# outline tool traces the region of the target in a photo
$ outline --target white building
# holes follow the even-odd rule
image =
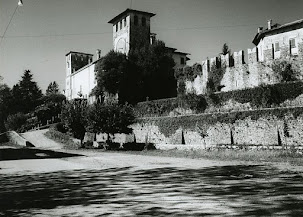
[[[147,12],[127,9],[109,21],[109,23],[113,25],[113,44],[114,50],[123,53],[128,54],[132,47],[138,40],[144,43],[153,43],[156,39],[156,34],[150,32],[150,20],[155,14]],[[66,55],[66,83],[65,94],[68,100],[79,98],[84,98],[93,101],[95,97],[90,97],[91,90],[97,85],[95,70],[95,64],[101,57],[100,51],[97,53],[97,57],[95,61],[93,61],[93,55],[79,52],[71,52]],[[176,64],[176,67],[180,67],[185,66],[188,60],[188,53],[180,52],[173,48],[168,48]]]

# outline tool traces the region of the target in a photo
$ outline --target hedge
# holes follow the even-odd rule
[[[240,103],[251,103],[251,105],[259,108],[262,107],[269,107],[273,105],[278,105],[286,100],[290,100],[294,99],[303,93],[303,81],[297,81],[295,82],[288,82],[269,85],[246,89],[227,92],[222,92],[214,94],[214,95],[219,103],[225,102],[232,99]]]
[[[176,108],[178,108],[178,103],[177,98],[170,98],[168,99],[163,99],[150,101],[142,102],[139,103],[135,106],[134,111],[136,117],[147,117],[145,116],[153,117],[164,116],[168,116],[170,112],[174,110]]]

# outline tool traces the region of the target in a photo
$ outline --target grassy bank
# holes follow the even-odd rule
[[[239,150],[221,149],[216,150],[158,150],[153,151],[131,152],[127,153],[133,154],[153,156],[166,157],[175,157],[197,159],[204,159],[217,160],[234,161],[232,160],[241,161],[262,162],[266,163],[267,162],[274,162],[289,163],[292,165],[303,166],[303,156],[302,154],[284,150]]]
[[[69,136],[65,134],[55,130],[51,128],[44,134],[47,138],[48,138],[59,143],[63,144],[65,149],[70,149],[72,150],[79,149],[80,145],[80,144],[76,142]]]

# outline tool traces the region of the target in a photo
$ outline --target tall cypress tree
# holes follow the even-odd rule
[[[12,90],[14,105],[11,112],[15,113],[19,112],[26,113],[33,111],[38,104],[38,99],[42,97],[42,92],[35,81],[33,81],[33,76],[30,70],[25,70],[21,80],[17,83],[19,84],[14,85]]]

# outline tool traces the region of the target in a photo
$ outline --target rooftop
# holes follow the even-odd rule
[[[285,24],[282,25],[278,24],[273,25],[271,29],[266,29],[262,31],[259,33],[257,33],[253,40],[253,43],[257,46],[261,39],[268,35],[272,35],[289,31],[294,30],[301,28],[303,28],[303,19],[301,19],[296,21],[295,21]]]
[[[156,14],[148,12],[135,10],[131,9],[127,8],[129,9],[127,9],[123,12],[118,15],[109,21],[108,23],[115,24],[118,19],[119,21],[121,17],[124,17],[130,14],[131,13],[135,13],[140,14],[147,15],[151,17],[155,16]]]
[[[64,56],[67,56],[72,53],[75,54],[79,54],[82,55],[80,54],[85,55],[93,56],[93,54],[84,53],[80,52],[71,51]]]

